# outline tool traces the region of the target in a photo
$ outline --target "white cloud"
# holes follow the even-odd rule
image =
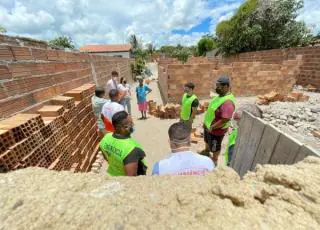
[[[311,29],[313,33],[319,33],[320,31],[320,1],[318,0],[305,0],[304,3],[304,7],[301,12],[298,18],[298,20],[302,20],[305,21],[309,28]]]
[[[229,19],[244,0],[138,0],[119,0],[115,1],[107,0],[0,0],[0,24],[8,30],[8,34],[32,37],[46,40],[51,39],[55,36],[64,34],[73,38],[78,47],[87,44],[110,43],[121,43],[125,42],[129,35],[134,33],[140,37],[145,43],[152,42],[158,46],[165,44],[178,44],[191,45],[198,41],[203,34],[213,32],[217,23],[222,20]],[[305,0],[305,8],[301,13],[300,18],[305,20],[309,24],[320,25],[319,6],[319,0]],[[211,18],[211,27],[208,31],[186,34],[173,34],[172,30],[181,30],[188,31],[193,27],[199,24],[206,18]]]

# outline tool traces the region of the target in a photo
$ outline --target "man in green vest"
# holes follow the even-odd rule
[[[212,154],[212,159],[217,166],[217,164],[221,149],[221,144],[224,137],[228,130],[233,113],[235,109],[235,99],[234,95],[230,91],[230,82],[228,77],[222,76],[217,80],[216,85],[216,92],[218,95],[213,98],[209,104],[208,108],[205,114],[204,125],[204,140],[206,144],[206,148],[199,154],[210,156],[210,151]]]
[[[131,117],[126,111],[121,111],[114,114],[112,118],[112,123],[115,129],[114,133],[109,133],[104,136],[100,143],[100,147],[106,160],[107,160],[109,165],[107,171],[108,175],[113,176],[133,176],[146,175],[147,168],[146,163],[144,159],[146,155],[141,146],[136,141],[131,138],[131,134],[133,133],[134,129],[134,124]]]
[[[196,115],[197,109],[197,108],[199,105],[199,101],[193,91],[195,87],[195,85],[191,82],[184,84],[184,92],[185,92],[182,98],[181,103],[180,120],[185,123],[190,127],[190,131],[191,130],[193,121]]]

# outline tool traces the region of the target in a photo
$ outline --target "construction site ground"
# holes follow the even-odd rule
[[[153,164],[158,161],[166,157],[170,152],[168,132],[170,125],[180,120],[178,119],[160,119],[153,116],[149,115],[147,120],[137,120],[141,117],[141,113],[138,110],[137,101],[135,95],[135,91],[136,83],[132,87],[132,115],[135,125],[135,131],[132,136],[142,145],[147,155],[146,159],[149,167],[148,174],[151,174]],[[316,149],[320,149],[320,139],[312,135],[312,130],[299,132],[291,127],[280,121],[279,116],[284,113],[289,114],[294,112],[297,113],[297,108],[304,107],[308,108],[313,105],[317,106],[320,105],[320,94],[316,93],[307,93],[310,97],[309,102],[299,102],[295,103],[285,102],[276,102],[269,105],[261,107],[264,112],[271,113],[277,113],[277,116],[271,120],[267,119],[266,120],[303,143],[308,145]],[[148,68],[152,71],[153,75],[149,78],[153,80],[149,84],[153,91],[148,95],[148,100],[152,100],[159,104],[163,104],[157,81],[157,63],[148,63]],[[237,107],[247,103],[254,104],[256,101],[257,97],[237,97]],[[194,121],[193,127],[202,130],[202,125],[204,114],[199,114]],[[221,154],[219,158],[218,164],[224,164],[224,155],[227,138],[226,136],[223,141]],[[192,145],[191,149],[195,152],[202,150],[205,146],[203,141],[202,141]],[[315,126],[320,123],[309,122],[307,120],[303,120],[304,127]],[[104,162],[100,172],[104,176],[106,172],[106,163]],[[315,121],[319,122],[320,116],[320,112]],[[209,100],[204,100],[201,102],[206,102]]]

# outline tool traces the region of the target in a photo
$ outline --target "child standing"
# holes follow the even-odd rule
[[[146,95],[148,94],[152,91],[148,86],[143,84],[143,79],[139,79],[139,84],[136,89],[136,93],[139,110],[141,112],[142,116],[140,119],[140,120],[147,119],[146,113],[148,108],[147,104]]]

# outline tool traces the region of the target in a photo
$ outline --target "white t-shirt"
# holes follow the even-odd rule
[[[215,166],[212,160],[208,157],[197,154],[191,151],[185,151],[183,152],[179,152],[170,154],[167,158],[158,162],[154,165],[152,174],[155,175],[202,175],[213,170]]]
[[[108,103],[105,103],[102,108],[102,112],[101,112],[103,116],[109,120],[111,122],[112,122],[112,118],[115,113],[122,111],[124,111],[124,107],[120,104],[116,102],[112,102]]]
[[[125,97],[129,98],[130,96],[130,88],[129,84],[127,84],[124,86],[121,84],[118,85],[118,91],[119,89],[122,93],[123,91],[124,97]]]
[[[107,95],[111,89],[117,89],[117,82],[115,81],[113,81],[112,77],[111,79],[107,81],[106,90]]]

